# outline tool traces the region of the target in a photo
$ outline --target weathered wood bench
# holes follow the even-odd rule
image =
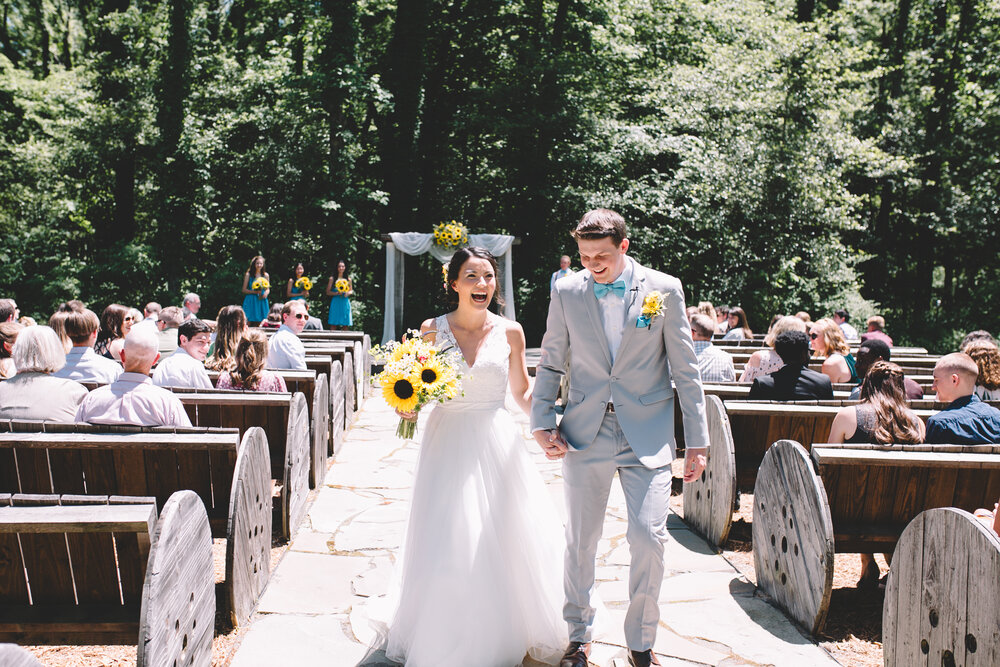
[[[51,495],[0,495],[0,548],[5,562],[0,589],[0,640],[29,644],[46,643],[129,644],[137,642],[137,665],[210,665],[215,612],[214,574],[210,528],[202,501],[193,491],[179,491],[169,497],[158,519],[154,498]]]
[[[968,512],[954,508],[940,508],[921,512],[904,530],[894,553],[886,587],[882,633],[885,666],[890,667],[924,664],[991,666],[1000,664],[1000,607],[996,604],[1000,596],[1000,538]]]
[[[939,507],[957,507],[968,510],[992,505],[1000,495],[1000,445],[967,446],[947,445],[881,445],[813,444],[811,454],[797,442],[785,439],[772,444],[761,464],[754,489],[753,528],[754,559],[758,586],[794,619],[811,633],[819,632],[825,621],[832,591],[834,552],[859,553],[891,553],[906,525],[922,511]]]
[[[310,472],[310,488],[316,488],[322,484],[326,474],[328,453],[332,452],[332,433],[330,427],[331,402],[329,398],[329,380],[325,374],[309,370],[303,371],[280,369],[271,371],[284,379],[289,393],[301,392],[305,397],[309,415],[311,451]],[[214,386],[217,385],[219,373],[215,371],[209,371],[209,377]]]
[[[236,428],[242,435],[254,427],[261,427],[266,437],[270,461],[269,474],[275,485],[274,515],[273,526],[276,535],[289,540],[304,514],[309,487],[309,470],[314,457],[322,455],[322,467],[326,468],[326,442],[316,452],[310,440],[308,410],[303,394],[230,391],[226,390],[191,390],[174,388],[193,424],[202,427]]]
[[[161,507],[177,490],[193,490],[203,502],[213,537],[226,538],[226,567],[224,597],[233,626],[247,622],[269,578],[272,516],[270,466],[266,436],[260,428],[248,429],[242,436],[234,429],[185,429],[95,425],[29,421],[0,421],[0,493],[112,496],[152,496]]]
[[[360,353],[354,354],[358,362],[356,366],[365,399],[370,395],[371,385],[370,381],[372,362],[370,353],[371,349],[371,339],[369,335],[359,331],[303,331],[300,337],[303,341],[325,341],[329,340],[336,341],[349,341],[361,344]]]
[[[319,355],[311,355],[307,353],[306,360],[307,368],[316,372],[324,374],[329,378],[330,418],[331,446],[328,450],[328,454],[332,456],[338,451],[346,429],[353,422],[353,401],[347,402],[348,385],[353,386],[353,382],[347,384],[345,380],[343,363],[329,356]]]
[[[722,401],[719,397],[709,394],[706,398],[706,409],[710,443],[705,469],[699,479],[683,485],[683,510],[684,520],[714,546],[720,546],[726,541],[732,524],[733,507],[737,497],[735,460],[732,435],[728,418]]]
[[[364,371],[362,359],[362,347],[360,343],[348,341],[318,341],[304,340],[304,344],[307,356],[329,356],[333,359],[341,362],[345,379],[345,396],[352,415],[359,410],[364,398]],[[350,383],[346,382],[350,378]]]

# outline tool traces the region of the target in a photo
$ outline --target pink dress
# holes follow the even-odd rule
[[[259,385],[254,391],[265,392],[287,392],[287,387],[282,377],[270,371],[262,371],[261,378]],[[222,372],[219,376],[217,387],[219,389],[243,389],[242,385],[228,372]]]

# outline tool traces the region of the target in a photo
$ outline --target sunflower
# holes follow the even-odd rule
[[[411,412],[416,408],[419,400],[418,381],[412,376],[401,373],[393,373],[380,378],[383,396],[389,406],[401,412]]]
[[[417,373],[423,386],[429,391],[433,392],[445,380],[448,374],[439,360],[434,356],[430,356],[422,363],[417,368]]]
[[[336,290],[341,293],[346,293],[350,286],[348,280],[342,278],[336,279],[335,286]]]

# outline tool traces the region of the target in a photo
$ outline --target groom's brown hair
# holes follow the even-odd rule
[[[610,238],[617,247],[626,237],[627,233],[625,221],[621,215],[609,209],[597,208],[585,213],[572,233],[573,239],[591,239]]]

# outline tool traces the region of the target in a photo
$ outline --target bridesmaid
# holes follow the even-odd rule
[[[328,319],[331,330],[346,330],[352,326],[352,316],[350,298],[353,294],[353,286],[347,275],[345,262],[341,259],[337,265],[336,277],[330,276],[325,294],[331,297]],[[347,290],[342,292],[336,289],[336,283],[344,279],[347,283]]]
[[[307,300],[309,294],[309,290],[295,286],[296,282],[305,275],[304,267],[301,262],[294,266],[294,277],[289,279],[286,289],[286,301],[297,300]]]
[[[269,282],[269,276],[265,269],[265,259],[259,255],[253,258],[243,280],[242,291],[245,295],[243,309],[250,324],[256,327],[261,322],[266,319],[270,308],[268,301],[269,289],[261,289],[255,290],[251,287],[256,279],[263,278]]]

